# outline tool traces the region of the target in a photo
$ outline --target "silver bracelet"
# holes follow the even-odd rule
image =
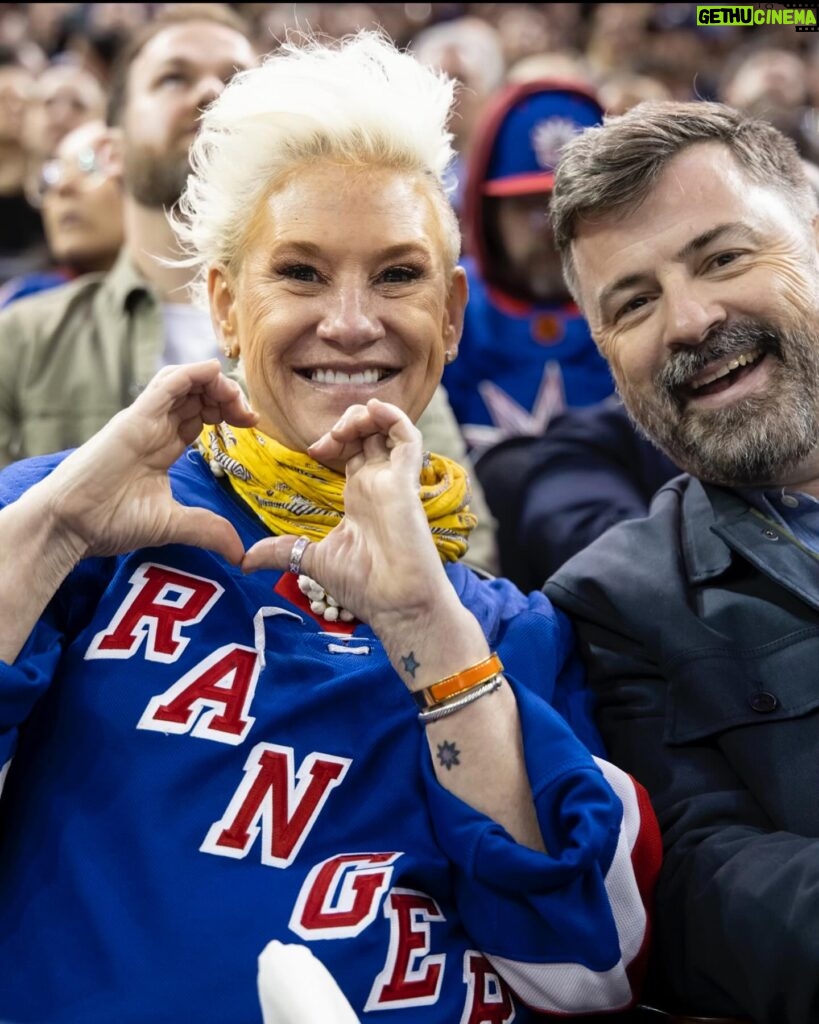
[[[498,690],[501,686],[504,679],[502,675],[498,674],[478,686],[474,687],[464,694],[422,711],[418,715],[418,720],[424,725],[449,715],[482,697]]]

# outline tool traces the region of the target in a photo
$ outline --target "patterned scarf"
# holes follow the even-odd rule
[[[255,512],[272,533],[302,535],[318,542],[343,519],[345,476],[326,467],[302,453],[290,450],[254,428],[234,428],[223,423],[216,426],[205,425],[198,439],[198,448],[216,476],[226,475],[234,489]],[[468,477],[462,467],[445,456],[425,455],[420,481],[420,496],[437,549],[443,561],[457,561],[468,550],[468,536],[478,520],[468,507],[470,497]]]

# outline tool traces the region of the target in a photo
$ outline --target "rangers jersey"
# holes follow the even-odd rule
[[[0,765],[10,762],[0,803],[0,1020],[45,1024],[259,1024],[256,958],[271,939],[305,944],[328,967],[362,1021],[485,1024],[532,1021],[540,1013],[568,1014],[629,1005],[648,930],[643,902],[657,869],[657,828],[638,786],[588,751],[597,745],[568,625],[539,592],[526,597],[505,581],[484,581],[459,564],[448,567],[449,579],[500,655],[517,698],[534,801],[548,854],[521,847],[500,827],[438,784],[413,701],[367,624],[329,624],[313,616],[290,575],[268,570],[247,576],[208,550],[174,545],[81,562],[58,591],[14,665],[0,664]],[[231,518],[247,547],[263,537],[264,527],[190,450],[170,471],[175,498]],[[5,504],[54,467],[59,455],[13,465],[0,476],[0,499]]]

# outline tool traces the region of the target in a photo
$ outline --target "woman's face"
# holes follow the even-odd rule
[[[467,290],[462,269],[448,275],[440,219],[427,185],[415,175],[381,168],[363,170],[326,163],[301,168],[259,206],[250,227],[235,275],[213,268],[208,282],[215,325],[226,344],[233,344],[241,354],[251,403],[260,415],[259,428],[292,449],[304,450],[330,428],[350,405],[376,397],[401,407],[414,421],[423,412],[440,380],[447,351],[454,358],[461,330]]]
[[[102,153],[108,134],[103,122],[91,122],[72,131],[60,142],[55,159],[45,162],[42,171],[42,211],[44,227],[50,250],[56,260],[79,272],[107,270],[112,266],[123,243],[123,225],[122,190],[119,175]]]

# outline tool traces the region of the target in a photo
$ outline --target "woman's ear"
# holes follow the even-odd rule
[[[446,306],[446,314],[443,333],[443,337],[445,349],[445,360],[448,364],[456,358],[463,329],[465,310],[468,299],[468,284],[465,270],[457,265],[452,275]]]
[[[232,287],[225,269],[220,265],[214,265],[209,268],[207,282],[209,305],[214,331],[225,355],[229,358],[238,358],[240,351],[236,328],[236,310]]]

